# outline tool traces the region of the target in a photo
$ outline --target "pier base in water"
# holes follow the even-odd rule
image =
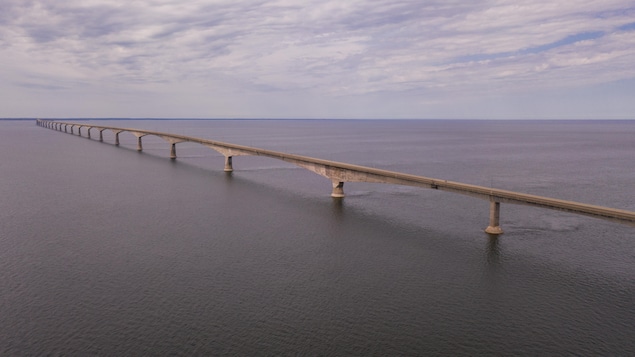
[[[176,153],[175,143],[173,143],[171,144],[170,159],[175,159],[177,158]]]
[[[225,160],[224,172],[231,172],[233,171],[232,156],[227,156],[226,155]]]
[[[485,230],[486,233],[493,235],[499,235],[504,233],[500,226],[500,202],[490,201],[490,213],[489,226]]]
[[[344,182],[334,181],[333,182],[333,188],[332,192],[331,197],[337,198],[341,198],[345,196],[344,193],[343,188]]]

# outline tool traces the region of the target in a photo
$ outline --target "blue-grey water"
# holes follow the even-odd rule
[[[261,157],[234,157],[234,174],[223,173],[223,156],[208,148],[188,143],[177,144],[178,160],[169,160],[169,145],[158,137],[143,137],[144,151],[138,154],[134,135],[121,133],[121,147],[114,146],[114,134],[104,131],[104,142],[77,136],[37,127],[34,121],[0,121],[0,355],[471,355],[634,355],[635,347],[635,228],[582,216],[522,206],[502,205],[501,224],[506,233],[494,241],[483,232],[488,223],[489,202],[446,192],[380,184],[346,183],[344,200],[332,200],[329,180],[287,163]],[[97,121],[101,124],[165,131],[426,176],[631,210],[635,210],[635,122],[629,121],[175,121]]]

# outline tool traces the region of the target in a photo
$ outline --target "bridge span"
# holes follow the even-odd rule
[[[332,197],[339,198],[344,197],[344,182],[368,182],[412,186],[451,192],[471,196],[489,201],[489,224],[484,231],[495,236],[503,233],[500,224],[500,207],[501,203],[531,206],[561,211],[593,217],[619,223],[635,226],[635,212],[528,194],[432,178],[321,159],[205,139],[182,135],[146,130],[105,126],[89,124],[37,119],[36,124],[42,127],[73,134],[77,128],[77,135],[82,136],[82,129],[85,129],[86,137],[91,138],[91,129],[99,133],[99,141],[103,141],[103,132],[108,129],[115,134],[115,145],[119,145],[119,133],[128,132],[137,137],[137,151],[143,151],[142,136],[153,135],[161,138],[170,144],[170,159],[176,159],[176,144],[183,142],[199,143],[216,151],[225,156],[224,172],[233,172],[232,157],[244,155],[263,156],[285,161],[307,169],[332,181]]]

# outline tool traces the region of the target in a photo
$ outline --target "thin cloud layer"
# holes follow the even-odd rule
[[[632,96],[635,79],[635,4],[622,0],[553,2],[541,0],[523,1],[404,1],[386,0],[316,1],[275,1],[69,0],[65,1],[5,0],[0,4],[0,93],[5,99],[3,116],[75,116],[270,117],[575,117],[588,113],[589,101],[596,100],[594,117],[632,117],[635,106],[619,102],[620,96],[607,97],[614,85]],[[522,105],[517,108],[498,104],[524,100],[537,105],[545,104],[545,94],[579,93],[579,102],[569,96],[554,108],[553,114]]]

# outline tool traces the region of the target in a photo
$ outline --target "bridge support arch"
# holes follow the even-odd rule
[[[121,131],[114,131],[115,135],[115,145],[118,146],[120,145],[119,135]]]
[[[503,231],[500,226],[500,203],[492,200],[490,203],[490,209],[489,226],[485,230],[486,233],[493,235],[499,235],[503,233]]]
[[[140,132],[133,132],[131,133],[137,137],[137,151],[141,151],[143,150],[142,141],[142,137],[146,135],[148,135],[147,134]]]

